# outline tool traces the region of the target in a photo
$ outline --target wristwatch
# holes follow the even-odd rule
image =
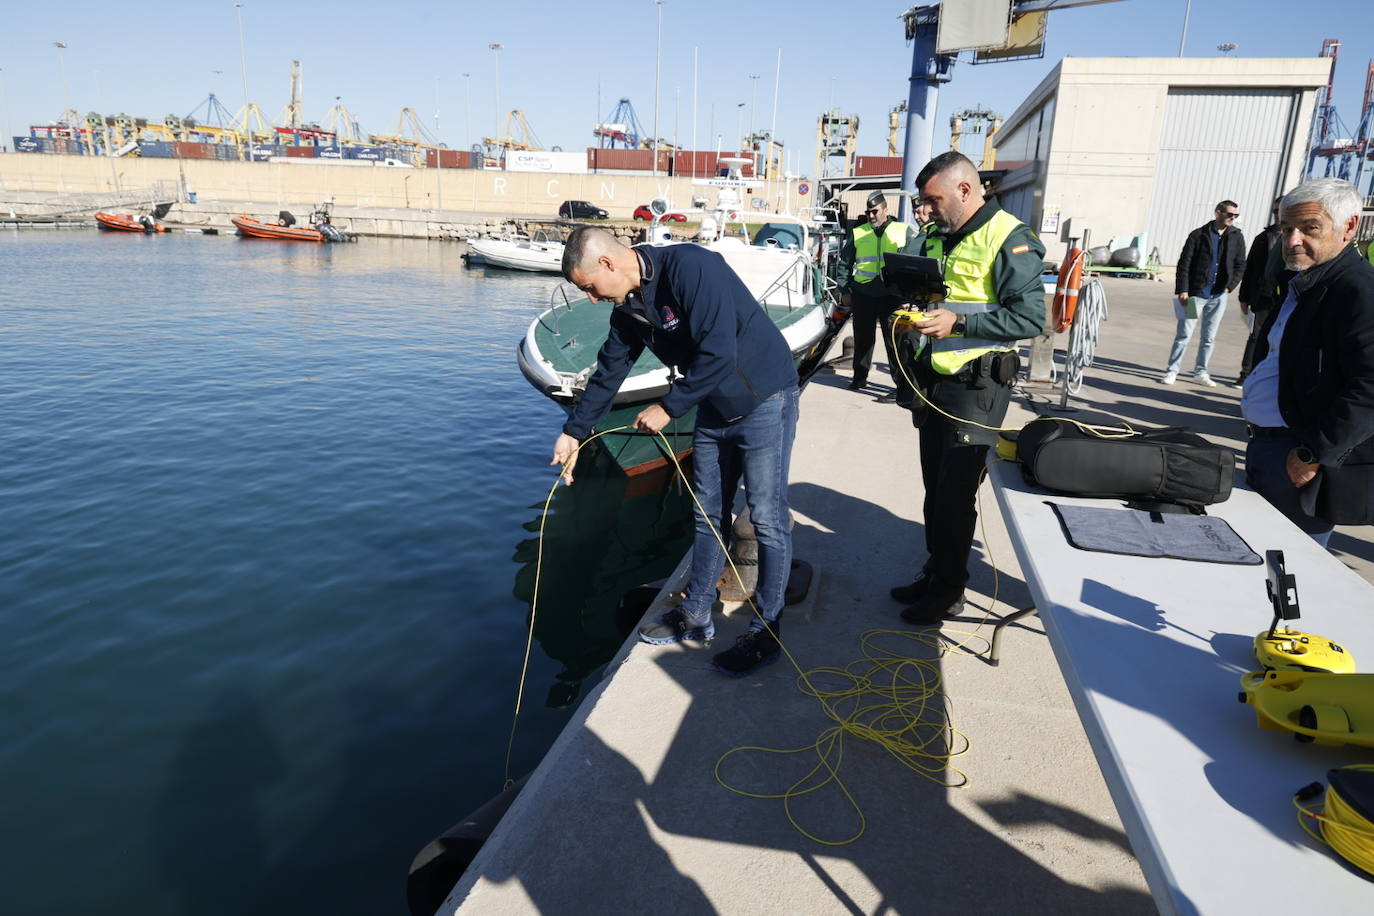
[[[966,336],[966,318],[963,316],[957,316],[950,332],[951,336]]]
[[[1305,464],[1317,464],[1317,458],[1310,448],[1304,445],[1300,444],[1294,448],[1294,455],[1297,460]]]

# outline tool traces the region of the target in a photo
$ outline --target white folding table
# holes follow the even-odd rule
[[[1071,546],[1050,503],[1121,507],[1121,502],[1056,496],[1024,483],[1019,465],[994,461],[989,474],[1030,592],[1141,867],[1162,913],[1207,914],[1274,912],[1315,914],[1374,913],[1374,883],[1302,832],[1291,799],[1299,788],[1326,779],[1328,768],[1374,761],[1374,749],[1299,744],[1289,735],[1258,729],[1253,708],[1238,702],[1240,674],[1257,668],[1251,642],[1272,620],[1264,566],[1233,565],[1088,552]],[[1295,574],[1302,617],[1292,626],[1343,642],[1362,671],[1374,670],[1374,589],[1239,482],[1228,501],[1208,508],[1208,514],[1224,518],[1257,554],[1283,549],[1288,572]]]

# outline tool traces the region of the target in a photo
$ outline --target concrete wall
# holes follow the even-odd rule
[[[560,203],[568,199],[587,199],[608,210],[612,218],[629,219],[635,207],[655,197],[666,197],[677,207],[688,207],[695,195],[715,202],[714,188],[693,185],[690,179],[624,175],[512,173],[495,170],[421,169],[327,165],[312,163],[251,163],[204,160],[85,157],[21,153],[0,154],[0,209],[22,211],[25,206],[42,207],[28,212],[47,213],[62,196],[102,194],[157,185],[194,191],[200,207],[226,205],[272,216],[281,208],[301,211],[332,196],[339,211],[351,208],[392,211],[433,211],[494,216],[553,217]],[[762,198],[772,210],[789,203],[794,212],[812,199],[798,195],[794,184],[789,202],[784,200],[784,182],[759,180],[748,197]]]
[[[1299,154],[1289,156],[1284,185],[1291,188],[1300,178],[1316,88],[1326,82],[1330,61],[1319,58],[1216,58],[1064,58],[1005,122],[997,144],[999,160],[1032,159],[1031,141],[1046,110],[1052,110],[1052,127],[1047,149],[1042,143],[1041,166],[1020,169],[1004,182],[1002,195],[1033,228],[1039,230],[1046,215],[1057,208],[1060,215],[1058,230],[1044,233],[1048,259],[1059,259],[1067,246],[1066,223],[1072,219],[1072,232],[1081,236],[1083,227],[1091,230],[1093,244],[1105,244],[1113,236],[1143,233],[1149,222],[1166,107],[1170,87],[1261,88],[1291,89],[1299,94],[1296,135],[1289,140]],[[1165,263],[1172,263],[1178,252],[1160,250]],[[1208,219],[1210,211],[1197,214],[1197,225]],[[1267,207],[1249,206],[1248,212],[1260,212]]]

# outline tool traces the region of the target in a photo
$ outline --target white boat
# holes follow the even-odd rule
[[[561,273],[561,267],[564,245],[540,230],[530,237],[506,236],[496,239],[473,240],[468,243],[469,251],[464,255],[469,266],[480,265],[538,272]]]

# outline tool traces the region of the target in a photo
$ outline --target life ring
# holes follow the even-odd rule
[[[1083,271],[1084,253],[1080,248],[1072,248],[1067,252],[1060,269],[1054,293],[1052,309],[1052,325],[1056,333],[1062,333],[1070,329],[1077,306]]]

